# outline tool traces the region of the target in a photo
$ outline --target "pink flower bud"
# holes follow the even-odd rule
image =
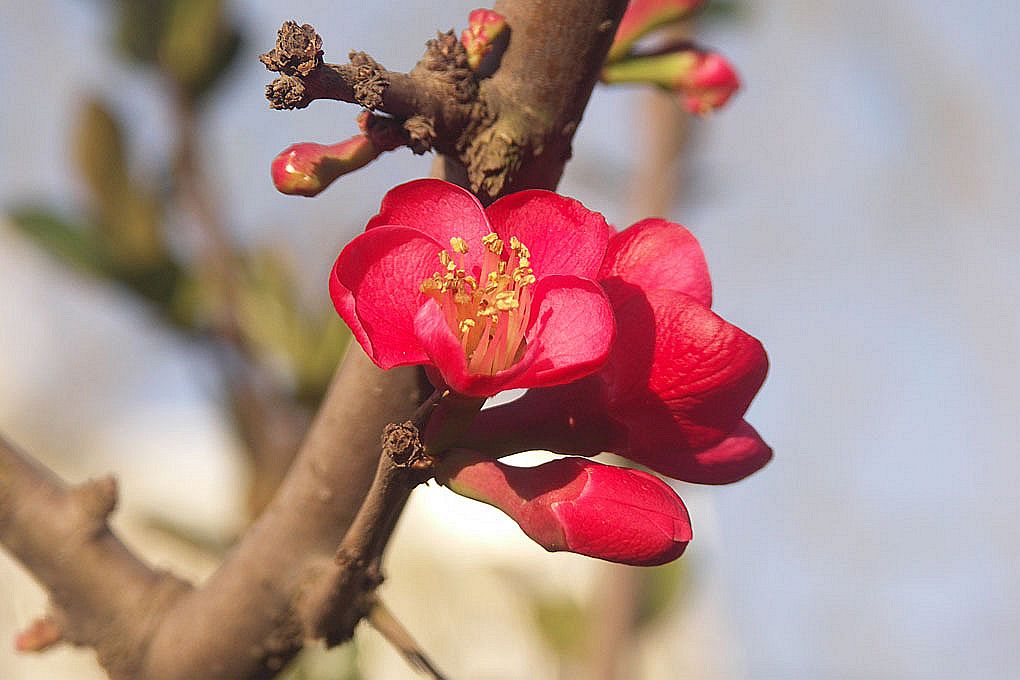
[[[273,181],[278,191],[290,195],[315,196],[326,188],[339,177],[363,167],[382,153],[365,134],[360,134],[345,141],[329,146],[309,142],[294,144],[282,152],[273,160],[271,168]]]
[[[461,42],[467,51],[469,67],[473,70],[477,70],[485,56],[491,52],[496,39],[506,28],[506,21],[504,16],[490,9],[476,9],[470,13],[468,21],[468,28],[461,33]]]
[[[672,488],[653,475],[637,470],[606,465],[575,457],[562,458],[531,468],[514,467],[461,450],[452,452],[438,464],[437,480],[457,493],[497,507],[515,520],[528,536],[549,551],[567,551],[630,565],[649,566],[663,564],[679,557],[693,536],[687,510]]]
[[[697,48],[687,43],[679,43],[654,53],[633,55],[605,66],[602,73],[602,80],[610,84],[633,82],[651,83],[679,94],[686,109],[692,113],[703,115],[723,106],[740,87],[738,75],[728,61],[719,54]]]
[[[51,617],[42,617],[32,622],[30,626],[16,635],[14,641],[15,650],[21,652],[39,652],[49,648],[62,640],[63,634],[58,624]]]
[[[612,45],[607,56],[607,62],[615,61],[625,56],[633,44],[639,39],[653,30],[664,25],[685,19],[704,4],[706,0],[631,0],[618,28]]]
[[[700,53],[700,59],[690,73],[686,82],[681,85],[685,108],[692,113],[702,115],[722,107],[739,88],[739,78],[729,62],[716,52]]]

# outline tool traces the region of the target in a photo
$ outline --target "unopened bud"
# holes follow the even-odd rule
[[[63,634],[58,624],[51,617],[44,617],[36,620],[26,629],[16,634],[14,641],[15,650],[21,652],[39,652],[49,648],[61,641]]]
[[[408,134],[399,120],[363,111],[357,119],[361,134],[333,145],[323,145],[309,142],[294,144],[275,157],[270,168],[274,184],[280,192],[290,195],[315,196],[341,176],[357,170],[366,165],[384,152],[409,144]]]
[[[562,458],[531,468],[514,467],[464,451],[450,451],[437,465],[437,481],[459,494],[497,507],[513,519],[529,537],[549,551],[567,551],[625,564],[648,566],[663,564],[679,557],[692,537],[689,515],[682,501],[666,483],[653,475],[637,470],[606,465],[575,457]]]
[[[631,56],[621,61],[605,65],[602,74],[602,80],[607,83],[646,82],[680,94],[685,108],[693,114],[703,115],[722,107],[739,88],[739,79],[734,69],[726,59],[717,53],[702,50],[687,45],[653,54]]]
[[[273,159],[271,170],[274,184],[279,191],[285,194],[311,197],[317,195],[339,177],[363,167],[380,155],[380,151],[364,133],[333,145],[323,145],[309,142],[293,144]]]
[[[468,28],[461,33],[461,42],[467,51],[468,65],[473,70],[477,70],[485,57],[492,51],[495,41],[503,32],[506,28],[506,21],[504,16],[490,9],[476,9],[470,13],[468,20]]]
[[[685,19],[704,4],[706,0],[631,0],[618,28],[607,57],[607,63],[619,60],[624,57],[636,41],[656,28]]]

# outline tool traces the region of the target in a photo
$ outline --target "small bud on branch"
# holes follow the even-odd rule
[[[473,70],[477,70],[486,56],[493,50],[494,42],[504,31],[508,27],[504,16],[490,9],[476,9],[470,13],[468,28],[461,33],[461,41],[467,52],[468,65]]]
[[[409,144],[411,140],[396,120],[373,115],[365,110],[359,117],[358,123],[362,133],[334,145],[325,145],[309,142],[294,144],[279,154],[272,162],[271,171],[274,184],[281,193],[311,197],[317,195],[339,177],[365,166],[384,152]]]
[[[636,54],[619,61],[605,64],[601,76],[603,82],[611,84],[635,82],[651,83],[680,95],[685,108],[693,114],[703,115],[724,106],[740,86],[739,78],[730,63],[720,55],[683,42],[668,46],[654,53]]]

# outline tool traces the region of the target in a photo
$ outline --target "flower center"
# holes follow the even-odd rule
[[[468,254],[468,243],[461,237],[450,238],[452,254],[444,249],[438,254],[444,270],[421,282],[420,291],[438,302],[451,329],[459,336],[468,361],[469,373],[492,375],[516,363],[523,355],[526,348],[525,335],[529,318],[529,308],[536,279],[530,266],[530,251],[515,237],[510,237],[508,249],[496,233],[490,233],[481,240],[484,251],[481,267],[477,277],[465,269],[464,255]]]

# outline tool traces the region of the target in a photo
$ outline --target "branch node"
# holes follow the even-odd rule
[[[311,24],[298,25],[295,21],[287,21],[279,29],[275,46],[272,50],[260,56],[260,60],[268,70],[291,76],[306,76],[323,63],[322,39]]]
[[[473,101],[478,94],[478,85],[474,71],[469,67],[467,51],[454,32],[450,30],[445,33],[439,32],[436,38],[427,41],[425,55],[415,68],[430,71],[433,76],[450,84],[457,102],[463,104]]]
[[[91,532],[97,532],[105,528],[107,520],[116,508],[118,497],[117,483],[115,478],[111,476],[106,476],[99,478],[91,479],[84,483],[70,489],[70,500],[81,514],[86,522]]]
[[[265,93],[271,108],[276,110],[299,109],[307,107],[310,102],[304,82],[301,78],[290,75],[282,75],[266,86]]]
[[[382,449],[383,455],[389,458],[397,468],[424,471],[431,469],[432,461],[426,452],[425,447],[421,440],[419,429],[410,420],[403,423],[390,423],[385,426],[382,438]]]
[[[409,137],[409,146],[415,155],[421,155],[432,150],[436,135],[435,127],[433,119],[422,115],[416,115],[406,120],[403,125]]]
[[[385,75],[385,69],[373,58],[365,52],[352,51],[348,54],[353,73],[352,83],[355,101],[367,109],[376,109],[382,105],[382,95],[389,83]]]

